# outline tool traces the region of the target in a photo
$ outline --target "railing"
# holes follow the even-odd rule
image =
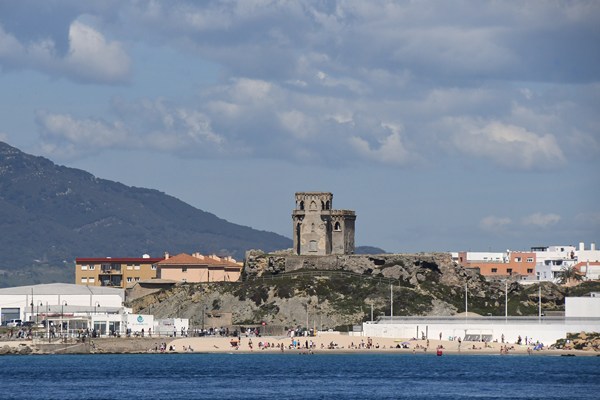
[[[592,317],[587,318],[583,317],[540,316],[483,316],[479,317],[475,316],[463,317],[465,316],[396,316],[392,317],[386,316],[379,316],[376,321],[369,321],[365,323],[370,324],[401,323],[413,323],[416,321],[425,321],[435,323],[461,324],[467,321],[474,323],[493,323],[504,322],[520,324],[523,323],[550,323],[554,324],[563,322],[571,324],[576,323],[596,323],[600,326],[600,318]]]

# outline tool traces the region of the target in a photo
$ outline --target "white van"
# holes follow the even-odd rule
[[[18,327],[22,325],[22,320],[18,319],[12,319],[6,321],[6,326],[9,327]]]

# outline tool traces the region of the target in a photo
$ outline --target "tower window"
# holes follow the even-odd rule
[[[329,210],[331,206],[329,201],[328,200],[325,204],[325,209],[328,210]]]
[[[304,210],[304,201],[300,201],[299,208],[300,210]]]
[[[310,205],[310,210],[317,210],[317,205],[315,201],[312,201]]]
[[[318,251],[317,250],[317,241],[313,240],[309,242],[309,251],[314,252]]]
[[[341,231],[341,226],[339,222],[336,222],[334,226],[334,230],[337,231]]]

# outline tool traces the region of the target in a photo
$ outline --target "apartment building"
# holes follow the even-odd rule
[[[125,288],[143,280],[152,279],[157,277],[157,264],[164,259],[163,257],[157,258],[153,258],[146,254],[138,258],[123,258],[115,257],[93,258],[76,258],[75,283],[79,285],[94,286],[103,286],[119,288]]]
[[[536,256],[534,252],[517,251],[509,251],[505,252],[458,252],[458,263],[468,268],[477,268],[482,276],[492,277],[496,276],[500,277],[517,275],[522,276],[532,276],[535,274]]]
[[[241,275],[242,263],[236,262],[233,258],[229,257],[222,258],[215,255],[206,256],[199,253],[195,253],[191,255],[183,253],[171,257],[167,252],[165,258],[157,263],[158,273],[157,277],[164,280],[174,280],[174,281],[195,283],[202,282],[228,282],[237,281]]]

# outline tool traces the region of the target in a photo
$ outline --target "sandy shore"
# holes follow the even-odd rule
[[[428,354],[436,354],[436,349],[441,345],[443,354],[501,354],[501,348],[506,345],[509,349],[508,354],[529,355],[528,346],[512,344],[490,343],[486,345],[481,342],[464,342],[459,346],[458,341],[436,340],[429,340],[429,347],[426,340],[415,340],[372,337],[371,340],[373,345],[370,350],[362,346],[368,343],[369,337],[362,337],[323,333],[315,337],[299,337],[303,347],[307,341],[315,343],[313,353],[369,353]],[[292,339],[288,337],[246,337],[242,336],[240,344],[235,347],[230,344],[231,338],[212,337],[184,338],[177,339],[167,342],[167,350],[172,345],[175,352],[205,352],[216,353],[220,352],[233,353],[281,353],[281,349],[276,345],[284,345],[284,353],[306,353],[306,349],[289,349]],[[535,351],[531,350],[531,355],[567,355],[565,354],[595,356],[600,354],[595,352],[576,350],[545,350]],[[259,342],[267,342],[272,346],[268,348],[259,347]],[[397,348],[396,345],[405,343],[408,348]],[[338,345],[333,349],[328,348],[331,342]]]
[[[459,346],[458,341],[436,340],[429,340],[429,347],[426,340],[417,340],[371,337],[372,349],[365,348],[370,338],[358,336],[351,336],[340,334],[322,333],[315,337],[305,337],[297,338],[304,348],[307,341],[316,344],[312,350],[315,353],[382,353],[405,354],[424,354],[435,355],[438,346],[443,346],[442,354],[463,355],[489,354],[500,355],[502,346],[508,346],[508,355],[529,355],[528,346],[492,342],[487,345],[481,342],[464,342]],[[95,339],[94,352],[111,353],[146,353],[151,352],[162,343],[166,343],[167,352],[182,353],[186,352],[201,353],[252,353],[256,354],[281,353],[281,346],[285,347],[283,353],[300,354],[308,353],[305,348],[295,349],[288,348],[293,340],[289,337],[276,336],[260,337],[248,337],[242,336],[240,343],[236,346],[232,346],[231,342],[232,338],[222,337],[192,337],[175,339],[162,337],[144,338],[109,338]],[[531,350],[531,355],[559,355],[600,356],[599,352],[576,350],[545,350],[535,351]],[[10,341],[0,341],[0,348],[7,346],[14,349],[29,345],[36,352],[46,352],[41,348],[37,349],[33,342],[29,340],[12,340]],[[259,342],[271,344],[268,348],[259,346]],[[74,347],[78,346],[58,345],[58,351],[64,347]],[[336,345],[333,349],[328,348],[332,342]],[[74,351],[90,351],[78,348]],[[396,348],[399,344],[407,347]],[[169,351],[169,347],[173,347],[173,351]]]

